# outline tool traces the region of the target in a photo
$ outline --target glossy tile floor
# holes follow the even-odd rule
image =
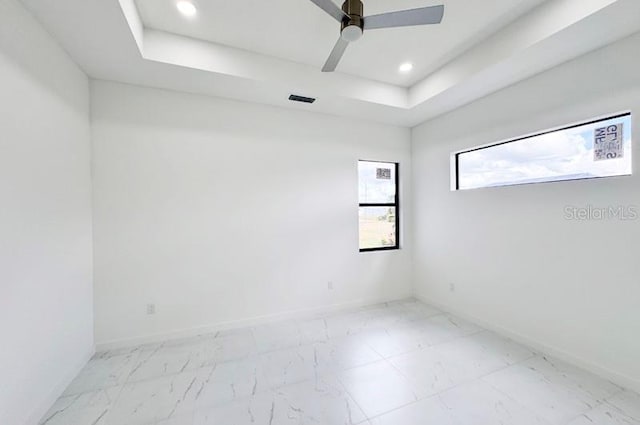
[[[640,397],[568,364],[536,354],[532,350],[414,300],[409,300],[350,311],[305,321],[292,321],[97,354],[40,423],[50,425],[337,425],[353,424],[374,425],[615,425],[640,425]]]

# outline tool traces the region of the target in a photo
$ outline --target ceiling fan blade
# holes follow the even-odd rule
[[[434,6],[387,13],[383,14],[369,16],[364,18],[364,29],[374,29],[409,26],[434,24],[438,24],[442,21],[444,14],[444,5]]]
[[[339,22],[341,22],[346,16],[348,19],[348,15],[345,14],[340,7],[339,7],[331,0],[309,0],[311,1]]]
[[[332,51],[323,68],[322,67],[322,72],[333,72],[336,68],[342,57],[345,51],[348,46],[349,42],[340,37],[337,42]]]

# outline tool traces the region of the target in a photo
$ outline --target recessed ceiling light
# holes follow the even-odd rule
[[[411,63],[404,63],[400,65],[399,70],[401,72],[405,73],[410,72],[413,68],[413,64]]]
[[[191,17],[195,16],[197,12],[197,10],[194,4],[190,1],[184,0],[182,0],[177,2],[177,8],[184,16]]]

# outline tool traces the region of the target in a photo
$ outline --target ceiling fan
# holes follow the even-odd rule
[[[364,6],[361,0],[345,0],[341,9],[331,0],[310,0],[335,19],[341,23],[341,35],[321,71],[326,72],[333,72],[336,68],[350,42],[355,42],[361,38],[364,30],[398,27],[408,26],[438,24],[442,21],[444,14],[444,5],[427,7],[393,12],[363,17]]]

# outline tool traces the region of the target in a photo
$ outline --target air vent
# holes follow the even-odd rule
[[[292,94],[292,95],[289,96],[289,100],[292,101],[305,103],[309,103],[310,104],[315,102],[316,100],[315,98],[311,98]]]

